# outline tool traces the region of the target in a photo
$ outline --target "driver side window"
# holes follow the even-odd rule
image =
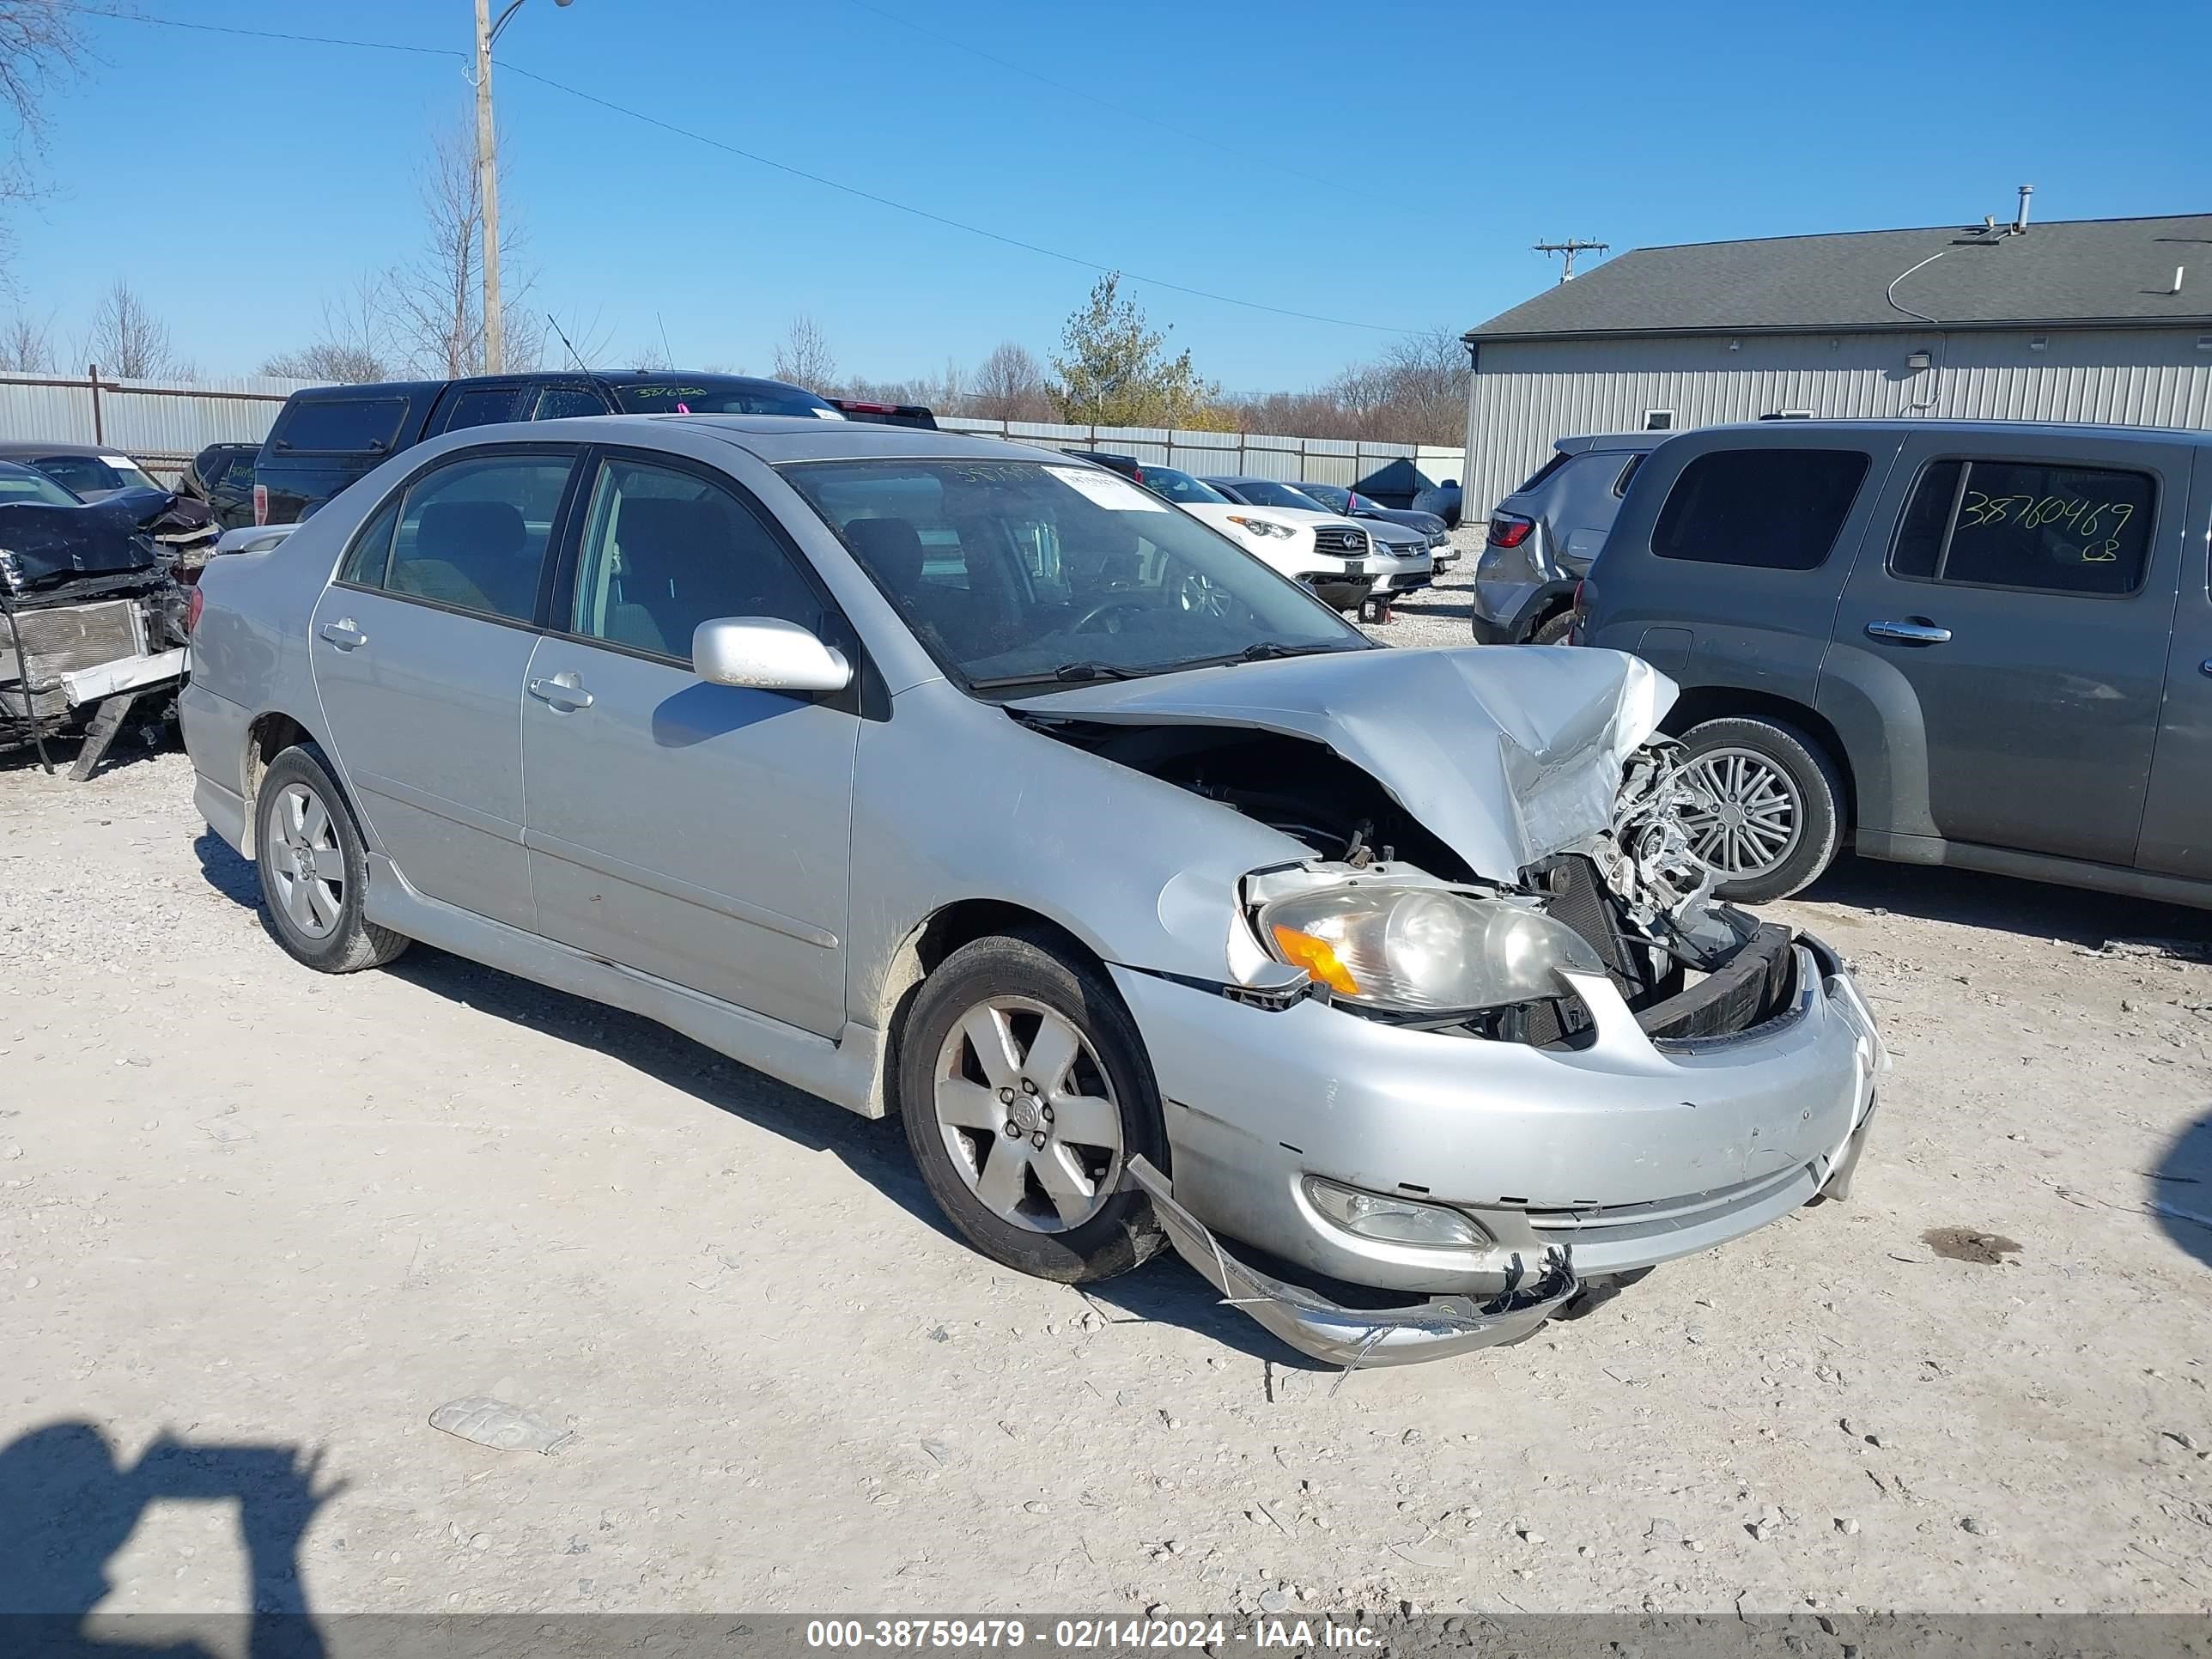
[[[617,459],[603,461],[591,494],[573,603],[571,633],[689,665],[694,629],[702,622],[727,617],[764,617],[791,622],[821,635],[825,609],[815,592],[751,511],[731,491],[690,472]]]

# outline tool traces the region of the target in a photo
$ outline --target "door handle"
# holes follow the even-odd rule
[[[590,707],[594,700],[592,694],[581,689],[578,677],[572,672],[565,672],[548,678],[533,678],[526,684],[529,694],[562,710],[574,710]]]
[[[2209,677],[2212,677],[2212,659],[2208,659],[2200,664],[2200,672]]]
[[[1953,637],[1950,630],[1918,618],[1902,621],[1877,621],[1868,623],[1864,630],[1869,638],[1917,645],[1933,645],[1948,641]]]
[[[325,625],[319,630],[322,638],[342,650],[356,649],[368,643],[368,636],[358,629],[349,617]]]

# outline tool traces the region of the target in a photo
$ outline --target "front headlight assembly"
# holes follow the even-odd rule
[[[1289,895],[1263,905],[1255,921],[1262,942],[1279,960],[1304,970],[1338,995],[1384,1010],[1416,1013],[1452,1012],[1540,1000],[1562,995],[1559,971],[1604,973],[1594,948],[1572,929],[1528,904],[1421,887],[1349,884]]]
[[[1273,520],[1243,515],[1228,515],[1227,521],[1238,526],[1248,533],[1261,538],[1291,538],[1297,533],[1292,527]]]

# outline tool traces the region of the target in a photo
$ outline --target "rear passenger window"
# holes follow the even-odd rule
[[[1935,463],[1923,472],[1903,516],[1889,562],[1891,574],[1905,579],[2106,597],[2123,597],[2141,588],[2147,567],[2155,500],[2155,483],[2148,474],[2055,464],[1953,459]]]
[[[566,454],[512,454],[459,460],[428,473],[410,488],[397,520],[384,586],[387,591],[469,611],[523,622],[533,618],[543,562],[573,462]]]
[[[1658,517],[1652,539],[1654,552],[1662,558],[1796,571],[1814,569],[1827,559],[1869,466],[1863,452],[1764,447],[1710,453],[1693,460],[1677,478]]]

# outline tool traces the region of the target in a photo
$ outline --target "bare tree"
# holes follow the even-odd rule
[[[1462,441],[1466,426],[1471,364],[1467,348],[1457,330],[1438,326],[1397,342],[1386,353],[1382,363],[1392,386],[1388,404],[1395,423],[1408,441],[1447,443]]]
[[[481,303],[483,242],[483,200],[471,136],[456,125],[437,133],[417,180],[425,220],[423,245],[415,259],[388,272],[386,282],[396,349],[409,365],[421,372],[453,378],[484,372],[485,332]],[[501,216],[502,307],[507,368],[525,369],[536,366],[541,354],[544,327],[527,298],[533,282],[512,257],[520,245],[513,215]]]
[[[976,371],[966,404],[968,411],[990,419],[1036,421],[1052,419],[1053,409],[1047,392],[1044,369],[1036,356],[1018,343],[1006,340],[994,349]]]
[[[811,317],[803,313],[793,319],[782,340],[775,347],[771,367],[773,378],[823,393],[835,389],[836,360],[826,336]]]
[[[56,358],[52,339],[51,319],[41,322],[20,311],[0,328],[0,369],[20,373],[52,373],[56,368]]]
[[[389,326],[390,301],[384,279],[369,271],[358,276],[349,290],[324,301],[322,330],[318,338],[305,348],[270,356],[261,366],[260,374],[273,377],[359,384],[392,379],[396,367]]]
[[[124,379],[143,380],[178,374],[185,368],[177,358],[167,328],[125,280],[119,277],[102,297],[94,313],[86,354],[106,374]]]
[[[85,55],[78,7],[58,0],[0,0],[0,111],[13,118],[15,130],[6,161],[0,162],[0,202],[21,202],[40,193],[33,162],[44,153],[46,128],[43,99],[54,86],[76,73]],[[12,237],[0,230],[0,261],[12,251]]]

